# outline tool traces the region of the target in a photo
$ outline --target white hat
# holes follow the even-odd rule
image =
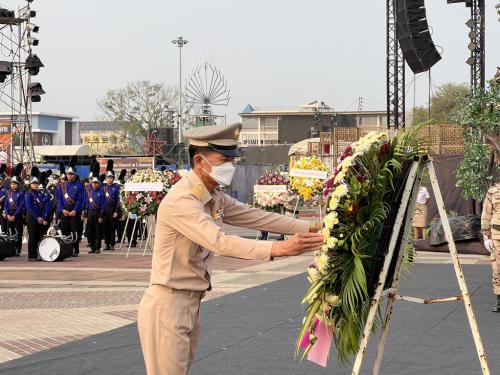
[[[94,177],[91,182],[94,183],[100,183],[100,180],[96,177]]]
[[[15,176],[13,176],[11,180],[11,184],[12,183],[20,184],[20,181],[17,180],[19,179]]]
[[[74,171],[73,167],[69,167],[66,172],[66,176],[68,174],[76,174],[75,169]]]
[[[106,177],[113,177],[114,179],[115,176],[113,172],[112,171],[108,171],[106,175]]]
[[[36,178],[38,177],[33,177],[30,182],[30,184],[32,184],[34,183],[38,184],[40,183],[38,179]]]

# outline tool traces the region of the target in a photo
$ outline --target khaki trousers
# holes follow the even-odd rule
[[[199,310],[202,293],[188,291],[174,290],[158,285],[152,285],[148,289],[141,301],[138,311],[138,327],[142,349],[148,375],[187,375],[197,350],[199,338]]]
[[[493,283],[493,290],[495,295],[500,295],[500,233],[492,230],[493,244],[493,250],[490,256],[491,258],[492,269],[493,277],[492,281]]]

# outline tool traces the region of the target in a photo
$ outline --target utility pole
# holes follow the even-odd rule
[[[178,36],[177,39],[172,40],[172,43],[176,45],[179,49],[179,89],[178,96],[179,94],[178,111],[178,122],[177,120],[178,128],[178,143],[181,144],[183,139],[182,138],[182,47],[189,42],[182,37],[184,36]]]

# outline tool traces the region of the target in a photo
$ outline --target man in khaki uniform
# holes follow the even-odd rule
[[[220,187],[231,183],[235,168],[233,164],[234,158],[240,155],[236,142],[242,124],[235,124],[227,126],[208,126],[190,130],[185,133],[190,142],[189,151],[191,167],[189,174],[172,187],[158,209],[150,286],[140,304],[138,314],[138,327],[148,375],[184,375],[188,373],[197,349],[200,326],[199,314],[200,302],[205,292],[211,290],[211,266],[213,254],[249,259],[267,260],[276,256],[291,256],[318,249],[323,243],[323,235],[316,233],[322,226],[249,207],[224,194]],[[276,233],[292,235],[291,239],[284,241],[264,241],[247,239],[223,233],[222,222],[233,225]]]
[[[491,254],[493,277],[493,289],[497,299],[497,303],[493,308],[493,312],[500,312],[500,183],[497,183],[490,188],[487,193],[484,201],[481,222],[481,226],[484,237],[484,243],[486,248]]]

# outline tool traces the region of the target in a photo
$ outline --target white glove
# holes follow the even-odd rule
[[[491,254],[493,250],[493,241],[490,239],[488,239],[484,241],[484,245],[487,251],[488,250]]]

